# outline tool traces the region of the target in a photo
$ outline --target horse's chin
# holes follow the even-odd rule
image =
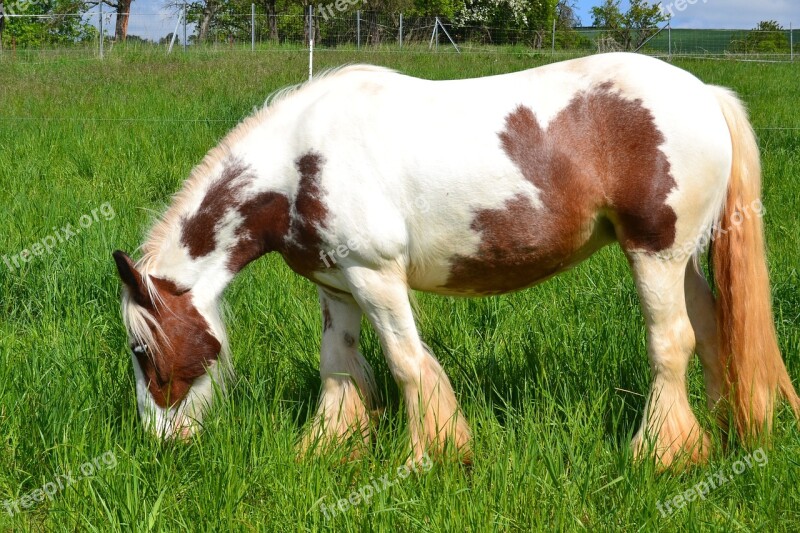
[[[169,409],[165,409],[154,405],[148,407],[156,407],[157,410],[149,409],[149,412],[143,413],[142,422],[149,434],[163,442],[187,442],[191,440],[194,435],[198,434],[203,430],[199,420],[185,413],[186,409],[185,401],[177,406]]]
[[[137,401],[140,418],[147,432],[162,441],[190,441],[194,435],[201,433],[203,417],[210,408],[214,393],[213,384],[216,377],[216,365],[212,365],[207,373],[195,380],[185,398],[179,403],[169,408],[159,406],[154,400],[148,389],[143,375],[138,365],[134,362],[133,366],[137,384]]]

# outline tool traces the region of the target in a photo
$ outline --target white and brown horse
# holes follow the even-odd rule
[[[269,252],[279,252],[292,269],[318,285],[323,319],[320,368],[323,386],[317,414],[304,441],[330,443],[349,437],[369,440],[369,413],[376,399],[371,369],[358,350],[361,317],[364,312],[379,335],[390,370],[403,391],[410,424],[412,460],[448,441],[467,451],[470,433],[445,372],[420,338],[409,301],[409,289],[459,296],[495,295],[529,287],[575,265],[609,243],[619,242],[631,265],[646,321],[652,384],[641,427],[633,442],[637,454],[652,448],[664,466],[680,455],[700,461],[708,451],[707,438],[691,410],[687,396],[686,366],[696,349],[703,364],[709,407],[729,397],[737,428],[745,436],[770,428],[775,400],[785,396],[797,413],[800,403],[779,354],[770,301],[760,208],[760,163],[755,137],[741,102],[729,91],[704,84],[687,72],[641,55],[609,53],[512,74],[459,81],[426,81],[368,65],[343,68],[281,95],[236,128],[197,167],[143,246],[143,257],[136,263],[119,251],[114,256],[124,287],[122,310],[131,341],[140,412],[146,426],[164,436],[191,436],[212,399],[213,381],[223,386],[230,364],[218,303],[227,284],[249,263]],[[697,255],[708,245],[713,228],[713,264],[718,294],[716,300],[697,265]],[[427,127],[434,116],[443,128]]]

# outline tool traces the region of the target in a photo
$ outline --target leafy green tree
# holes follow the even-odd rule
[[[613,39],[622,49],[629,50],[637,49],[654,34],[658,25],[667,20],[659,4],[652,5],[646,0],[631,0],[629,10],[623,14],[620,8],[620,0],[605,0],[602,4],[591,9],[593,20],[593,27],[605,29],[605,36]]]
[[[5,26],[0,35],[4,47],[12,46],[23,47],[38,47],[55,44],[69,44],[93,39],[97,34],[96,29],[76,16],[65,16],[64,13],[78,13],[84,10],[82,0],[43,0],[35,2],[19,2],[12,4],[5,2],[4,9],[6,13],[10,13],[30,15],[51,15],[47,17],[17,17],[4,19]]]
[[[0,0],[0,51],[3,45],[3,40],[2,38],[5,27],[6,18],[5,14],[4,1]]]
[[[751,31],[742,38],[734,39],[729,48],[732,52],[739,53],[760,53],[765,54],[790,53],[790,41],[788,37],[787,32],[777,21],[771,20],[769,21],[762,21]]]
[[[491,41],[496,44],[526,42],[535,48],[541,48],[544,43],[544,37],[551,31],[553,22],[557,17],[559,0],[465,0],[463,8],[455,15],[455,24],[464,27],[468,26],[484,28]]]

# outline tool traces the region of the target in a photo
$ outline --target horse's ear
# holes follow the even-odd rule
[[[131,258],[124,252],[119,250],[112,252],[120,278],[129,290],[135,301],[141,304],[147,300],[146,295],[146,290],[143,283],[141,275],[136,268]]]

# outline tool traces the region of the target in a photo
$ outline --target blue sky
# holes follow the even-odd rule
[[[790,22],[796,27],[800,26],[800,0],[664,0],[662,3],[665,11],[672,12],[673,27],[719,29],[749,29],[755,27],[760,20],[776,20],[788,29]],[[576,2],[581,20],[584,25],[591,25],[592,19],[590,13],[591,7],[601,4],[600,0],[585,1],[580,0]],[[626,10],[629,4],[628,0],[622,0],[622,8]]]
[[[663,0],[664,7],[673,11],[673,27],[694,28],[724,28],[747,29],[754,27],[761,20],[776,20],[787,28],[791,22],[796,27],[800,26],[800,0]],[[164,12],[164,0],[133,0],[132,11],[129,32],[152,39],[158,39],[173,31],[176,21],[175,16],[160,16],[152,14]],[[602,0],[577,0],[578,13],[584,26],[592,23],[590,12],[591,7],[599,4]],[[623,9],[627,9],[628,0],[622,0]],[[327,3],[331,0],[318,0]]]

